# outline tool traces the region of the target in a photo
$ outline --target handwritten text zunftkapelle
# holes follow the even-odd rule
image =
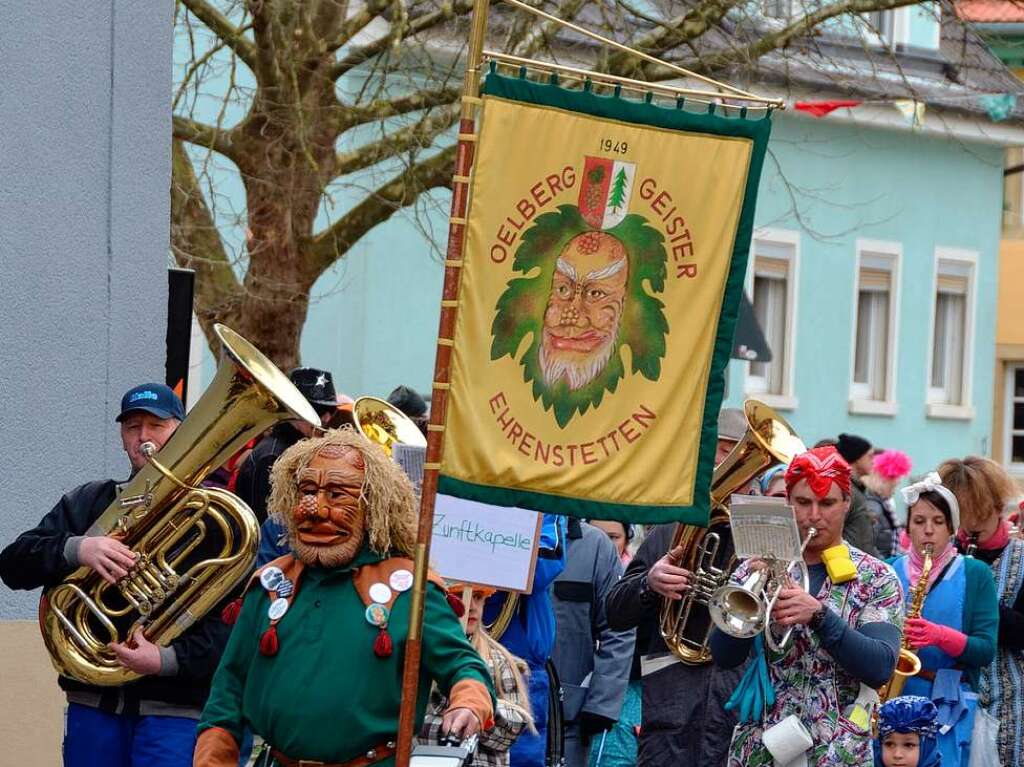
[[[532,549],[532,537],[517,533],[511,534],[484,527],[480,523],[467,520],[462,520],[455,524],[445,521],[447,514],[438,514],[434,521],[433,528],[433,535],[455,540],[466,543],[490,545],[492,553],[500,547],[527,550]]]

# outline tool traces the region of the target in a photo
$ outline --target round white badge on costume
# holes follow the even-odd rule
[[[386,604],[391,600],[392,594],[392,590],[384,583],[379,582],[370,586],[369,591],[369,595],[372,601],[376,603]]]
[[[366,608],[365,615],[367,622],[374,626],[381,627],[387,624],[390,614],[388,609],[385,605],[375,603],[370,605]]]
[[[289,608],[288,600],[281,598],[274,600],[268,608],[268,617],[272,620],[278,620],[285,615]]]
[[[391,589],[400,593],[407,591],[412,587],[414,579],[412,572],[402,569],[392,573],[389,579]]]
[[[261,585],[268,591],[273,591],[276,587],[284,578],[283,572],[279,567],[271,566],[262,571],[260,578]]]

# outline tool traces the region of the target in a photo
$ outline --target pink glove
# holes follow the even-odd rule
[[[949,627],[936,624],[921,618],[911,618],[906,621],[904,629],[907,641],[914,650],[929,646],[933,646],[953,657],[959,657],[965,650],[968,637],[963,633]]]

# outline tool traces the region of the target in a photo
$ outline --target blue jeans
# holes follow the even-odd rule
[[[134,716],[111,714],[83,705],[70,703],[67,710],[63,754],[63,767],[191,767],[196,739],[197,722],[190,718],[167,716]]]

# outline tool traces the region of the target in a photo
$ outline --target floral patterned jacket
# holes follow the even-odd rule
[[[793,714],[800,719],[812,737],[813,745],[806,755],[809,767],[838,767],[842,765],[873,767],[873,758],[870,733],[845,717],[842,712],[856,701],[861,683],[843,670],[820,644],[817,635],[805,626],[796,626],[787,653],[767,656],[769,671],[776,693],[776,702],[760,724],[739,724],[735,729],[730,750],[729,767],[772,767],[774,760],[762,742],[763,731]],[[888,565],[851,546],[850,553],[857,571],[857,578],[842,584],[833,584],[827,576],[816,596],[855,628],[874,622],[890,622],[902,628],[904,612],[902,589],[895,573]],[[732,577],[735,582],[741,581],[748,573],[746,565],[742,565]]]

